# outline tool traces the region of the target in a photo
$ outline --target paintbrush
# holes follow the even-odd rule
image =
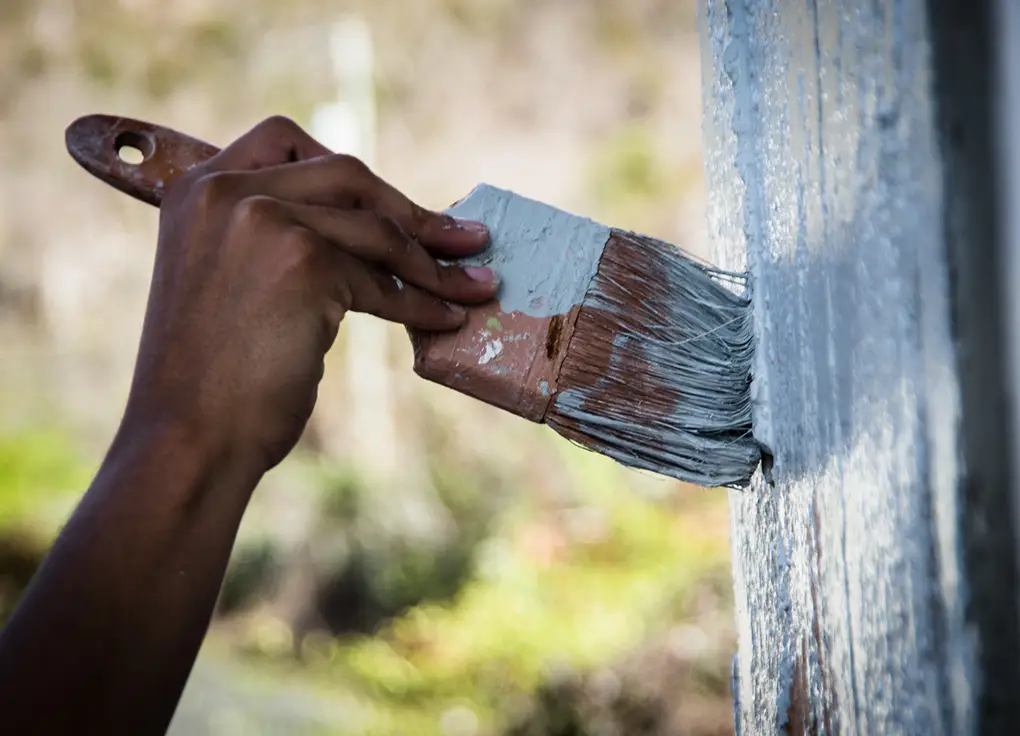
[[[754,353],[752,320],[746,275],[718,270],[663,240],[613,228],[497,187],[482,184],[445,212],[485,223],[492,239],[486,251],[462,261],[492,267],[501,277],[500,293],[491,303],[469,309],[465,326],[451,333],[409,331],[414,350],[414,370],[419,376],[549,427],[566,438],[623,464],[704,486],[746,487],[763,454],[751,430],[751,372]],[[94,115],[76,120],[67,130],[66,143],[71,156],[90,173],[137,199],[158,206],[164,190],[175,177],[218,152],[216,147],[169,129],[132,119]],[[142,161],[130,164],[118,154],[125,146],[141,151]]]

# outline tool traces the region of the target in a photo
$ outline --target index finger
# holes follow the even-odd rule
[[[242,186],[248,196],[265,195],[286,201],[321,206],[338,206],[372,210],[395,221],[405,233],[433,252],[453,256],[464,255],[475,252],[486,244],[489,234],[485,225],[429,210],[417,204],[376,174],[358,158],[339,154],[334,154],[277,166],[250,173]]]
[[[264,120],[225,148],[203,165],[204,174],[232,170],[250,171],[313,159],[330,155],[331,151],[316,140],[295,122],[283,116],[274,116]]]

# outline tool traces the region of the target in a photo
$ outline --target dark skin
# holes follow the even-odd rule
[[[456,258],[482,249],[489,238],[484,228],[420,208],[353,158],[331,154],[291,121],[275,118],[262,123],[205,164],[175,182],[161,208],[157,253],[134,377],[120,426],[96,475],[0,636],[0,714],[5,732],[21,734],[161,734],[167,729],[208,627],[239,524],[260,478],[293,450],[313,410],[325,359],[346,313],[354,310],[425,330],[452,330],[464,323],[464,306],[491,300],[498,286],[491,271],[439,265],[436,258]]]

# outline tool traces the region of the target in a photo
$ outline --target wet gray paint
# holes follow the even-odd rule
[[[508,313],[516,311],[535,317],[550,317],[569,312],[571,308],[581,303],[597,271],[599,261],[610,235],[610,228],[583,217],[487,184],[479,184],[469,195],[446,211],[452,215],[485,223],[490,229],[490,247],[478,256],[463,260],[468,264],[489,266],[499,274],[501,281],[498,297],[501,309]]]
[[[622,329],[613,336],[609,362],[594,384],[561,388],[553,399],[556,414],[577,422],[589,439],[595,440],[599,452],[627,466],[650,471],[707,487],[745,487],[761,460],[761,449],[750,432],[751,404],[748,387],[753,359],[753,321],[746,293],[746,278],[704,266],[673,244],[616,230],[601,264],[617,263],[617,269],[602,268],[584,301],[585,307],[608,314],[644,314],[639,330]],[[642,408],[641,394],[635,391],[635,366],[642,366],[641,379],[656,387],[657,398],[669,397],[659,408]],[[654,273],[637,272],[629,268],[628,254],[637,252],[655,266]],[[622,272],[631,289],[621,291],[608,274]],[[624,250],[627,243],[638,250]],[[630,395],[635,401],[619,401]]]
[[[761,449],[750,433],[750,403],[747,389],[753,352],[752,321],[742,274],[727,273],[699,262],[674,245],[630,232],[618,231],[585,218],[491,185],[481,184],[446,212],[486,224],[490,232],[490,246],[466,263],[491,266],[502,279],[498,299],[501,310],[542,318],[568,314],[578,304],[609,314],[644,314],[640,329],[620,327],[609,342],[594,343],[610,352],[607,368],[592,385],[567,386],[562,376],[555,392],[545,381],[539,387],[544,396],[554,392],[551,415],[545,418],[555,429],[557,420],[572,422],[601,453],[625,465],[712,487],[745,485],[761,459]],[[634,366],[645,366],[643,379],[655,388],[660,407],[637,413],[634,402],[620,402],[618,397],[634,395]],[[503,338],[487,340],[479,365],[497,360],[504,347]],[[655,266],[654,273],[644,274],[632,264],[637,253]],[[608,340],[601,334],[584,334],[587,342]]]
[[[981,245],[995,239],[980,226],[994,214],[970,202],[961,180],[982,167],[986,151],[956,150],[945,112],[959,109],[963,132],[980,131],[981,122],[968,106],[966,75],[953,75],[952,34],[980,43],[981,35],[947,14],[930,24],[931,8],[949,5],[967,18],[967,3],[776,0],[700,0],[700,18],[705,108],[704,133],[711,236],[720,267],[750,272],[757,345],[753,416],[755,434],[775,452],[774,488],[757,476],[750,491],[730,492],[739,652],[733,668],[738,730],[745,733],[801,732],[966,734],[990,722],[989,680],[999,676],[1015,693],[1017,652],[1007,649],[995,664],[989,611],[1014,611],[1011,592],[998,595],[973,575],[979,564],[1013,566],[1013,549],[997,555],[986,543],[1000,525],[994,495],[1008,493],[996,438],[996,397],[994,336],[981,331],[982,289],[990,273]],[[1011,647],[1014,640],[1005,630],[1000,641]]]
[[[998,0],[996,19],[999,55],[996,61],[1004,86],[997,112],[999,116],[998,141],[1008,163],[1002,181],[1001,201],[1005,211],[1005,256],[1001,274],[1007,287],[1020,283],[1020,137],[1013,133],[1020,118],[1020,6],[1013,0]],[[1020,392],[1014,389],[1020,385],[1020,299],[1016,299],[1013,288],[1003,288],[1003,310],[1007,318],[1008,354],[1014,390],[1009,393],[1013,416],[1020,416]],[[1013,452],[1014,476],[1020,476],[1020,452]],[[1020,526],[1020,503],[1014,502],[1014,526]],[[1013,439],[1020,436],[1020,427],[1011,426]],[[1020,560],[1020,548],[1015,556]]]

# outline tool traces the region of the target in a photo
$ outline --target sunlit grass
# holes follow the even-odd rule
[[[55,533],[65,507],[79,497],[90,481],[93,468],[78,452],[68,435],[56,428],[46,427],[0,436],[0,530],[13,526],[28,527],[45,538]]]

